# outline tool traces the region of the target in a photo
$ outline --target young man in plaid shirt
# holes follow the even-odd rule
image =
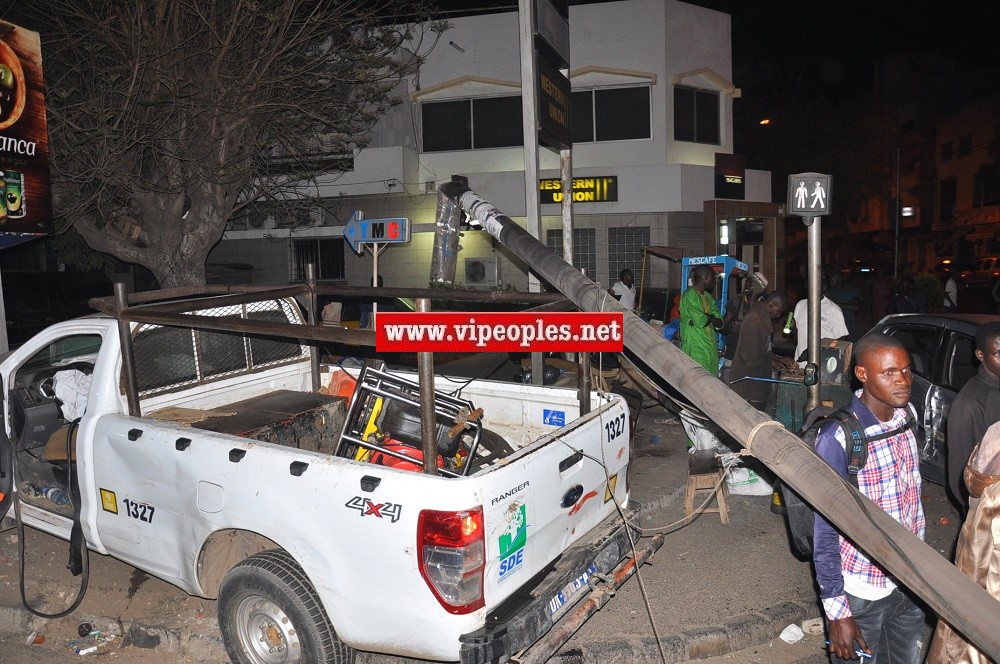
[[[870,654],[869,662],[890,662],[894,664],[919,664],[924,614],[908,594],[818,513],[815,520],[813,563],[828,624],[830,659],[834,664],[858,659],[857,650]],[[879,334],[867,334],[853,347],[856,360],[855,375],[863,386],[850,405],[869,439],[894,430],[899,430],[885,438],[869,441],[867,461],[857,475],[859,490],[905,527],[923,540],[925,529],[925,518],[921,502],[921,481],[915,432],[907,426],[912,379],[910,357],[903,344],[894,338]],[[847,453],[843,429],[834,422],[822,428],[816,440],[816,451],[837,471],[847,477]]]

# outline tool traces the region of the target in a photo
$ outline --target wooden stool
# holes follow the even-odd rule
[[[685,493],[685,517],[690,518],[694,512],[695,502],[699,493],[707,491],[713,493],[717,501],[718,507],[706,507],[702,511],[706,513],[718,513],[722,524],[729,524],[728,505],[728,487],[725,481],[725,472],[714,455],[714,451],[699,451],[689,455],[689,469]]]

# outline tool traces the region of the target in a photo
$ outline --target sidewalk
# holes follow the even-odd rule
[[[645,409],[636,435],[636,456],[630,483],[632,498],[643,505],[643,528],[669,533],[650,564],[640,568],[639,580],[630,580],[610,603],[569,641],[556,661],[611,662],[681,662],[728,653],[774,639],[787,625],[820,616],[809,563],[795,559],[788,546],[783,517],[770,512],[770,496],[729,495],[729,524],[722,524],[718,513],[699,514],[688,524],[684,524],[684,495],[688,466],[687,438],[680,423],[673,423],[664,408]],[[696,507],[705,501],[701,496],[695,502]]]
[[[629,479],[631,498],[642,505],[642,527],[670,532],[654,558],[620,589],[612,601],[587,622],[552,661],[569,664],[619,662],[680,662],[728,653],[774,639],[787,625],[820,615],[809,563],[795,559],[789,549],[783,518],[769,512],[770,497],[730,495],[730,524],[722,525],[718,514],[702,514],[687,525],[681,524],[688,463],[687,442],[682,426],[660,406],[644,409],[637,430],[634,460]],[[129,579],[121,576],[133,569],[99,554],[91,554],[90,588],[81,607],[70,616],[55,621],[39,621],[22,607],[18,591],[18,550],[15,530],[0,532],[0,633],[25,636],[34,629],[44,630],[50,643],[73,644],[79,623],[89,622],[104,634],[121,637],[126,644],[170,662],[213,663],[228,662],[217,630],[215,602],[186,595],[168,584],[133,570]],[[34,606],[48,600],[47,612],[61,610],[72,602],[80,582],[65,570],[69,544],[29,529],[27,536],[28,599]],[[924,488],[929,541],[948,557],[960,524],[939,486],[928,485]],[[359,652],[359,663],[380,664],[411,661]],[[140,660],[126,657],[123,649],[117,661],[132,664]],[[950,516],[949,526],[939,524],[940,516]]]
[[[775,639],[787,625],[822,616],[810,562],[798,560],[790,551],[784,517],[770,512],[770,496],[729,495],[729,524],[722,524],[718,514],[704,513],[684,525],[684,488],[687,476],[687,438],[681,425],[669,423],[669,414],[659,407],[645,410],[637,428],[635,460],[631,477],[631,497],[643,504],[643,528],[670,533],[650,564],[640,568],[639,581],[633,578],[620,589],[614,600],[595,615],[566,645],[554,661],[569,663],[644,662],[682,662],[727,654]],[[927,523],[927,542],[949,559],[961,523],[942,486],[925,483],[923,497]],[[816,663],[828,661],[822,656],[815,657]]]

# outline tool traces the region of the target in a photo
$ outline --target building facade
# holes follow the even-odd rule
[[[862,200],[850,220],[839,258],[844,265],[856,261],[884,266],[893,265],[897,196],[899,203],[899,267],[912,272],[923,272],[948,259],[958,266],[970,265],[977,259],[1000,254],[1000,98],[995,71],[973,71],[956,68],[954,61],[944,57],[908,54],[886,57],[878,66],[874,93],[877,99],[894,107],[900,125],[891,129],[900,137],[892,168],[880,188],[885,193]]]
[[[574,190],[574,263],[597,281],[610,286],[624,267],[639,275],[643,246],[669,244],[693,254],[722,253],[716,217],[716,154],[733,154],[733,101],[740,93],[733,83],[730,15],[672,0],[625,0],[569,8]],[[254,266],[244,273],[248,281],[270,283],[301,279],[307,262],[318,264],[318,278],[362,286],[371,282],[373,262],[370,253],[355,255],[343,241],[344,225],[355,210],[368,219],[406,217],[412,221],[411,243],[387,246],[377,261],[385,286],[427,286],[437,188],[457,173],[467,177],[471,188],[522,225],[526,215],[518,15],[515,11],[451,19],[449,29],[399,92],[400,103],[381,119],[366,147],[354,154],[351,170],[319,180],[313,203],[283,206],[270,214],[234,219],[208,262]],[[470,230],[462,238],[457,281],[466,287],[526,289],[527,270],[483,233]],[[541,240],[561,251],[560,193],[546,180],[559,178],[559,154],[540,148]],[[724,209],[733,219],[771,213],[769,171],[745,171],[743,200],[727,200]],[[680,270],[653,263],[645,283],[652,288],[676,287]]]

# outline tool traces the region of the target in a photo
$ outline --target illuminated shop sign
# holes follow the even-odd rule
[[[745,157],[741,155],[736,155],[724,153],[715,153],[715,197],[721,199],[745,200]]]
[[[51,206],[45,98],[39,34],[0,20],[0,246],[9,246],[51,231]]]
[[[614,202],[618,200],[618,176],[605,176],[603,177],[581,178],[573,178],[573,203],[601,202]],[[561,180],[553,178],[539,180],[540,196],[540,203],[545,204],[561,203],[563,199],[562,184]]]

